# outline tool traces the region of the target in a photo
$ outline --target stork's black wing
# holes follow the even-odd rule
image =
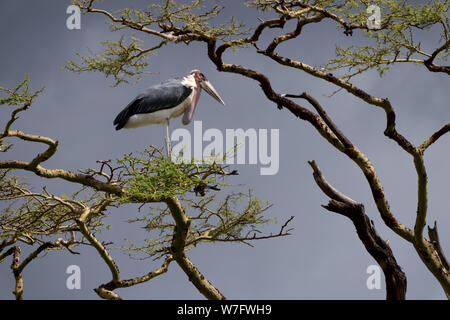
[[[151,113],[156,111],[174,107],[178,105],[188,97],[191,93],[192,89],[184,85],[177,79],[173,79],[151,87],[147,89],[142,93],[140,94],[132,101],[118,114],[113,123],[116,127],[116,130],[123,128],[128,120],[132,115],[146,113]]]

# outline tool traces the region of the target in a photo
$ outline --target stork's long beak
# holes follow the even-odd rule
[[[205,90],[209,95],[215,99],[220,103],[223,105],[225,105],[224,101],[223,100],[212,85],[208,80],[204,80],[200,82],[200,84],[201,88]]]

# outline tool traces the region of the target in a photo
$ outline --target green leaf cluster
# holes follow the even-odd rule
[[[10,89],[2,87],[0,87],[0,93],[3,93],[7,95],[6,97],[0,97],[0,105],[4,104],[18,106],[30,106],[33,102],[33,101],[38,95],[44,91],[44,87],[41,89],[34,92],[29,92],[29,85],[30,79],[28,74],[21,83],[17,85],[14,89]]]
[[[244,25],[236,20],[233,16],[223,23],[216,23],[212,21],[219,15],[223,8],[217,5],[207,8],[204,0],[194,0],[189,4],[177,3],[171,0],[165,0],[157,4],[152,4],[143,9],[123,8],[112,13],[116,20],[106,19],[112,31],[119,31],[125,28],[139,30],[146,28],[162,29],[161,34],[172,34],[173,36],[194,35],[208,41],[215,40],[230,41],[232,37],[245,34],[249,30],[243,30]],[[91,52],[87,55],[76,53],[81,61],[67,60],[63,69],[78,73],[85,72],[101,72],[107,77],[112,76],[115,80],[113,87],[122,83],[135,84],[142,79],[141,75],[148,72],[144,71],[149,64],[147,60],[149,54],[156,54],[158,49],[169,41],[160,37],[160,44],[150,48],[143,48],[143,41],[133,36],[128,43],[124,40],[126,36],[122,35],[119,41],[104,41],[100,42],[107,48],[99,55]],[[84,14],[98,1],[79,0],[72,3],[81,7]],[[241,45],[236,42],[233,47]],[[188,44],[190,40],[183,41]]]
[[[419,4],[404,0],[400,1],[394,0],[360,1],[353,0],[344,2],[340,5],[335,1],[329,10],[338,15],[350,24],[365,25],[369,16],[365,9],[370,5],[378,5],[381,10],[381,29],[377,30],[364,29],[363,34],[368,40],[369,45],[342,47],[336,46],[335,57],[331,59],[325,64],[321,66],[322,70],[349,70],[341,77],[348,79],[369,69],[375,69],[382,76],[394,62],[404,62],[421,63],[432,55],[424,49],[421,41],[417,40],[419,34],[425,30],[433,27],[441,29],[441,41],[447,41],[450,33],[450,26],[448,16],[450,1],[446,0],[429,2],[425,4]],[[448,47],[439,53],[437,59],[444,60],[448,57],[450,48]],[[344,28],[339,23],[338,28]]]
[[[122,36],[119,41],[102,41],[101,44],[107,47],[102,54],[95,54],[91,52],[90,55],[84,56],[79,53],[76,55],[82,59],[80,63],[70,60],[66,60],[66,65],[63,69],[69,70],[78,73],[89,71],[95,71],[103,73],[106,77],[113,76],[115,81],[113,86],[117,86],[121,83],[135,84],[141,80],[141,76],[148,65],[146,58],[149,54],[156,54],[156,50],[146,50],[142,49],[143,42],[139,39],[135,37],[131,37],[131,41],[128,43],[124,42],[126,37]]]
[[[119,200],[123,202],[134,202],[138,199],[147,199],[150,201],[159,201],[176,196],[184,196],[188,192],[192,192],[197,186],[216,185],[226,185],[217,179],[221,177],[223,170],[219,164],[206,162],[196,163],[193,161],[189,163],[181,162],[174,162],[165,156],[158,150],[152,147],[144,151],[138,156],[131,154],[126,155],[122,158],[117,160],[118,164],[123,166],[126,181],[124,185],[126,192]]]

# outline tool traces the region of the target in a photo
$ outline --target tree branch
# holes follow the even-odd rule
[[[174,220],[175,220],[176,224],[173,235],[172,243],[170,251],[174,259],[186,274],[189,279],[199,291],[202,294],[208,299],[213,300],[224,300],[225,298],[223,294],[208,281],[186,255],[184,250],[186,245],[186,241],[190,226],[191,223],[184,211],[179,200],[175,197],[166,200],[167,204]]]
[[[112,22],[116,23],[121,24],[135,30],[141,31],[146,33],[163,39],[175,43],[198,40],[204,40],[204,38],[194,33],[188,33],[175,36],[173,32],[169,33],[164,33],[147,27],[143,24],[134,22],[124,18],[125,17],[118,18],[113,15],[109,12],[105,10],[92,8],[92,6],[85,6],[79,5],[80,8],[92,13],[97,13],[102,14],[109,18]]]
[[[234,65],[224,63],[222,59],[222,52],[215,51],[215,42],[208,42],[208,56],[216,65],[218,71],[229,72],[239,74],[252,79],[258,81],[267,98],[279,107],[284,106],[296,116],[311,123],[322,136],[336,148],[350,157],[360,168],[363,172],[370,186],[374,200],[385,224],[403,238],[410,242],[413,242],[413,232],[403,224],[396,220],[391,211],[383,190],[381,183],[371,162],[356,146],[347,149],[335,134],[322,120],[319,116],[304,108],[298,105],[292,101],[273,91],[269,79],[263,74],[239,65]],[[381,107],[386,111],[388,118],[385,134],[389,135],[406,149],[409,153],[415,153],[415,148],[405,138],[397,133],[395,129],[395,114],[388,99],[382,99],[371,96],[362,90],[347,82],[309,66],[300,63],[301,66],[306,68],[309,72],[332,79],[342,85],[357,96],[370,103]],[[290,59],[288,65],[292,63]]]
[[[382,239],[377,233],[373,223],[367,216],[363,205],[353,200],[336,189],[326,181],[315,161],[308,161],[314,172],[313,176],[316,183],[325,194],[332,199],[327,206],[322,206],[329,211],[338,213],[347,217],[352,221],[357,231],[358,236],[371,256],[375,259],[382,269],[385,275],[386,287],[386,300],[404,300],[406,294],[407,282],[406,277],[400,266],[398,265],[391,249],[387,242]]]
[[[446,269],[446,270],[450,272],[450,266],[445,256],[441,247],[438,232],[437,226],[437,222],[435,220],[434,225],[434,227],[432,228],[428,226],[428,233],[430,240],[431,241],[441,260],[443,265]]]
[[[10,249],[12,254],[13,254],[13,261],[11,265],[11,268],[13,272],[15,279],[15,288],[13,292],[16,298],[16,300],[23,300],[23,282],[22,273],[18,270],[20,266],[20,255],[21,251],[20,247],[16,246],[15,246]]]
[[[28,255],[21,264],[20,261],[21,247],[17,246],[10,247],[7,251],[0,255],[0,264],[8,255],[13,255],[13,261],[11,267],[13,274],[15,278],[15,289],[13,293],[18,301],[23,299],[23,287],[24,287],[22,274],[26,266],[33,260],[42,252],[48,249],[58,247],[62,245],[68,248],[69,252],[76,254],[75,252],[71,251],[68,247],[71,243],[65,241],[61,238],[60,238],[54,242],[45,242],[42,244],[35,250]]]
[[[450,76],[450,66],[440,66],[433,63],[434,60],[439,53],[449,48],[450,46],[450,39],[448,39],[443,45],[435,50],[428,59],[424,61],[424,64],[430,72],[442,72],[446,73]]]
[[[102,285],[95,289],[94,290],[99,296],[105,299],[112,300],[121,300],[120,296],[116,293],[112,291],[119,288],[124,288],[129,287],[149,281],[154,278],[162,274],[167,272],[170,263],[174,258],[170,256],[165,259],[165,260],[162,266],[158,269],[154,270],[143,276],[130,279],[123,280],[119,280],[115,281],[113,280],[108,283]]]
[[[285,97],[297,98],[301,98],[305,99],[313,106],[324,121],[333,132],[339,139],[345,147],[345,148],[349,148],[353,147],[353,145],[350,141],[335,124],[327,114],[323,107],[319,104],[317,100],[305,92],[299,95],[286,94]]]
[[[438,140],[439,138],[445,134],[450,131],[450,123],[448,123],[423,142],[419,147],[422,153],[432,144]]]
[[[52,139],[47,137],[29,134],[17,130],[13,131],[4,129],[6,130],[0,135],[0,139],[7,137],[14,137],[14,136],[26,141],[41,143],[48,145],[48,149],[42,153],[37,155],[33,160],[29,161],[8,160],[4,161],[0,161],[0,169],[22,169],[28,171],[34,172],[36,175],[47,178],[60,178],[71,182],[75,182],[87,186],[92,187],[97,190],[117,195],[121,195],[123,191],[121,187],[110,183],[106,183],[96,179],[88,175],[75,173],[64,169],[47,169],[39,165],[53,156],[57,150],[58,145],[58,141]]]
[[[93,247],[95,248],[109,268],[112,275],[112,281],[116,281],[120,280],[119,270],[116,264],[106,249],[101,242],[97,240],[95,236],[91,233],[87,227],[86,222],[89,217],[90,213],[90,209],[88,209],[75,221],[79,227],[80,231]]]

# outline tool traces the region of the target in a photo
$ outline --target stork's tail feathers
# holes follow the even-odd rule
[[[113,123],[116,126],[115,129],[118,130],[122,129],[125,125],[128,120],[128,110],[127,108],[118,114]]]

